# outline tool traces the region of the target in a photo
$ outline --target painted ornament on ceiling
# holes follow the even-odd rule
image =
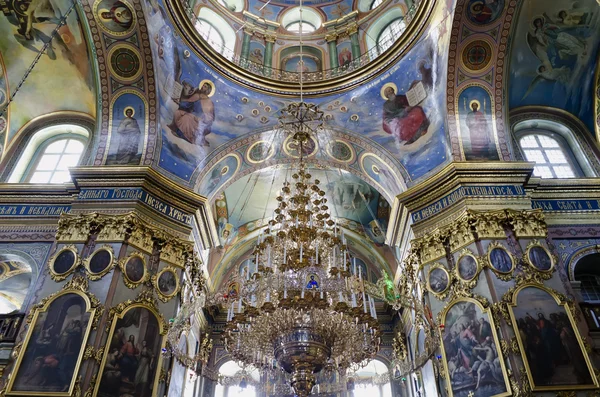
[[[597,2],[593,0],[584,0],[573,2],[569,7],[562,2],[550,2],[542,0],[530,0],[523,3],[518,19],[512,53],[510,78],[511,84],[509,103],[511,108],[532,105],[548,106],[563,109],[580,118],[590,130],[594,130],[593,111],[593,96],[589,90],[593,85],[593,73],[588,73],[596,67],[600,38],[600,13]]]
[[[229,180],[237,173],[241,164],[241,160],[237,154],[229,154],[217,163],[208,171],[207,176],[202,182],[198,190],[198,193],[206,197],[212,197],[219,187],[226,183]]]
[[[123,0],[96,0],[93,7],[93,12],[96,20],[102,29],[114,36],[124,36],[131,32],[135,26],[136,19],[136,15],[134,11],[127,1]]]
[[[466,7],[467,16],[470,22],[476,25],[487,25],[496,22],[503,12],[505,4],[505,0],[470,0]]]

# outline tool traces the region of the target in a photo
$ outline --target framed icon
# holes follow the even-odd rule
[[[552,272],[555,264],[555,260],[554,256],[550,253],[548,249],[542,245],[536,240],[533,240],[527,247],[525,254],[525,262],[537,270],[543,272]]]
[[[84,260],[84,265],[88,272],[90,280],[98,280],[111,271],[115,264],[114,251],[110,245],[103,245],[95,250],[89,257]]]
[[[127,287],[133,289],[147,280],[148,274],[146,268],[146,262],[143,254],[139,251],[135,251],[121,261],[119,265],[123,274],[124,281]]]
[[[80,263],[81,260],[79,256],[77,248],[73,245],[66,245],[58,250],[50,259],[49,264],[50,275],[54,281],[62,281],[68,277]]]
[[[456,273],[459,279],[469,282],[474,280],[477,276],[480,270],[480,266],[478,260],[472,252],[468,250],[464,250],[458,258],[456,266]]]
[[[160,271],[153,279],[154,286],[157,289],[159,298],[163,301],[167,301],[177,294],[180,286],[179,279],[177,275],[177,271],[175,268],[167,266]]]
[[[487,259],[489,264],[494,271],[501,274],[507,274],[512,273],[516,263],[513,257],[504,246],[496,242],[490,244],[488,248]]]
[[[450,285],[450,276],[446,268],[439,264],[435,264],[429,271],[427,278],[428,289],[435,294],[440,295],[447,291]]]

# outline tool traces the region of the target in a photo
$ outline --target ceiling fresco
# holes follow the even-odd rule
[[[242,234],[253,231],[266,223],[266,219],[270,218],[278,204],[276,198],[285,181],[291,181],[294,169],[287,165],[280,165],[263,169],[239,179],[224,190],[223,194],[219,195],[215,201],[215,211],[219,233],[223,245],[231,245],[238,237],[238,233]],[[320,185],[326,193],[331,215],[341,225],[366,237],[379,246],[384,243],[390,211],[390,205],[375,189],[356,176],[340,169],[316,168],[308,167],[309,173],[316,179],[320,181]]]
[[[600,39],[600,10],[595,0],[581,0],[574,2],[550,2],[542,0],[529,0],[523,2],[518,18],[517,27],[515,31],[511,60],[510,80],[511,84],[509,106],[513,108],[529,105],[549,106],[566,110],[581,119],[592,132],[594,131],[594,72],[597,64]]]
[[[277,112],[288,104],[288,100],[248,90],[222,77],[192,54],[174,32],[161,3],[147,4],[148,26],[153,41],[159,90],[160,115],[159,119],[161,143],[158,165],[164,172],[182,183],[194,186],[199,193],[206,194],[202,180],[197,179],[216,151],[247,134],[273,130],[277,120]],[[448,161],[448,148],[445,131],[445,113],[441,111],[445,98],[444,82],[450,19],[444,6],[439,6],[444,12],[437,12],[428,31],[402,60],[379,77],[355,90],[335,95],[308,99],[325,111],[328,129],[348,133],[374,143],[403,170],[404,184],[411,185]]]
[[[0,111],[6,106],[8,99],[15,91],[37,54],[50,39],[60,20],[66,17],[66,23],[59,28],[24,84],[18,88],[18,93],[0,121],[0,148],[7,145],[25,123],[38,116],[64,110],[83,112],[95,118],[96,107],[95,84],[85,36],[78,17],[76,8],[71,8],[72,0],[41,0],[29,2],[10,2],[0,18]]]

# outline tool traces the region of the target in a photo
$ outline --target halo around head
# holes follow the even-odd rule
[[[469,102],[469,109],[472,109],[472,105],[477,103],[478,109],[481,109],[481,104],[479,100],[474,99]]]
[[[390,87],[393,88],[395,94],[396,92],[396,95],[398,91],[395,83],[390,82],[385,84],[384,84],[381,89],[380,92],[381,97],[385,100],[389,100],[388,99],[385,95],[385,90]]]
[[[216,88],[213,82],[207,79],[203,80],[202,80],[198,86],[199,89],[201,89],[204,84],[209,84],[211,88],[211,90],[207,95],[208,97],[212,97],[214,94],[216,90]]]
[[[126,107],[125,107],[123,111],[123,115],[126,117],[128,117],[126,113],[127,113],[128,110],[131,110],[132,112],[131,118],[132,117],[135,115],[135,110],[132,106],[128,106]]]

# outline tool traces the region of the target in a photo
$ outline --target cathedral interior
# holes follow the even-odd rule
[[[0,0],[0,396],[95,397],[461,397],[600,396],[600,0]]]

